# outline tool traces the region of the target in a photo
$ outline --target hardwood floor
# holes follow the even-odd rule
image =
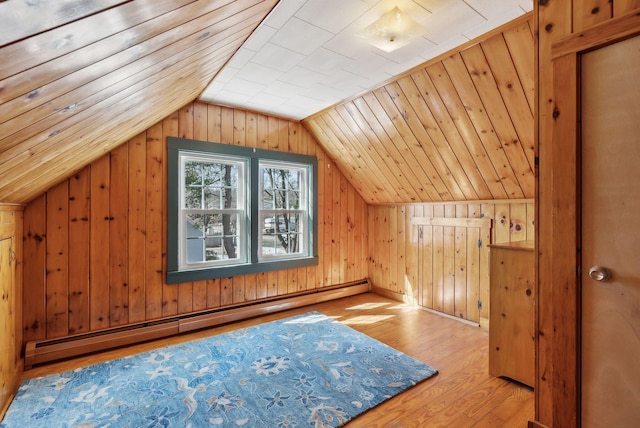
[[[439,370],[437,375],[367,412],[347,424],[349,428],[372,427],[400,428],[405,427],[525,427],[534,415],[534,395],[531,389],[516,383],[488,375],[488,330],[445,317],[374,294],[364,294],[356,296],[273,314],[189,334],[38,367],[25,372],[24,377],[28,378],[72,369],[77,367],[227,331],[314,310],[320,311]]]

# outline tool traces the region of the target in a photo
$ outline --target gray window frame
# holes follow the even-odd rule
[[[171,284],[183,282],[212,279],[318,265],[318,162],[317,157],[313,156],[218,143],[214,143],[175,137],[168,137],[167,142],[167,265],[166,283]],[[179,235],[179,187],[180,183],[179,166],[181,152],[189,152],[195,154],[211,154],[246,158],[248,167],[247,194],[249,198],[248,221],[249,226],[248,253],[249,257],[246,263],[184,270],[180,270],[178,245]],[[309,252],[299,257],[291,257],[273,260],[260,260],[258,256],[258,240],[261,234],[259,216],[259,160],[288,162],[305,165],[309,168],[309,198],[310,206],[308,214],[308,232]]]

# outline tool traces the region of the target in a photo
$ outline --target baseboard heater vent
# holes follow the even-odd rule
[[[274,298],[266,301],[216,309],[153,321],[119,327],[57,339],[27,342],[25,349],[25,370],[34,366],[79,356],[162,338],[182,333],[206,328],[263,315],[369,292],[370,286],[368,279],[338,286],[302,292],[280,298]]]

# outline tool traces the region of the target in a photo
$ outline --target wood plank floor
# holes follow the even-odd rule
[[[24,378],[45,375],[156,348],[294,315],[315,309],[438,369],[437,375],[380,405],[348,423],[348,428],[373,427],[455,427],[525,427],[534,415],[534,395],[532,390],[517,383],[488,375],[488,331],[484,329],[369,293],[269,315],[193,333],[34,368],[24,373]]]

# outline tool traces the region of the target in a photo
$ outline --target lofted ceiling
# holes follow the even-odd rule
[[[463,44],[532,10],[533,0],[281,0],[279,4],[239,50],[200,96],[201,101],[273,114],[295,120],[299,120],[353,96],[370,90],[406,71]],[[419,35],[400,48],[389,53],[374,47],[358,34],[393,7],[397,7],[422,27]]]
[[[269,16],[278,0],[71,0],[49,1],[11,0],[0,2],[0,202],[24,203],[195,99],[205,100],[222,82],[263,73],[246,68],[258,62],[248,49],[266,61],[275,49],[310,51],[303,54],[312,68],[336,62],[326,55],[312,60],[314,51],[326,53],[327,33],[320,38],[320,24],[303,25],[311,17],[330,21],[338,45],[345,44],[339,39],[391,3],[374,0],[283,0]],[[215,104],[232,105],[235,96],[239,107],[302,121],[369,203],[393,203],[476,200],[533,197],[533,37],[529,15],[514,18],[532,8],[531,0],[417,0],[400,2],[408,9],[423,9],[414,15],[424,24],[429,17],[441,30],[387,56],[366,47],[373,59],[366,60],[365,54],[351,55],[347,62],[354,68],[309,73],[280,75],[275,79],[309,89],[302,99],[279,84],[269,89],[288,99],[288,104],[258,96],[257,86],[235,83],[228,88],[254,88],[256,104],[243,104],[247,98],[225,92]],[[319,83],[306,80],[320,75],[336,79]],[[492,26],[516,18],[502,28],[483,33]],[[446,37],[454,22],[462,26]],[[298,106],[296,111],[280,109],[282,105]],[[462,22],[461,11],[475,20]],[[320,104],[310,101],[330,93]],[[449,26],[443,17],[457,16]],[[498,7],[508,4],[507,10],[497,14]],[[323,45],[312,52],[310,47],[322,41]],[[281,62],[291,61],[276,55]]]
[[[379,88],[327,109],[304,120],[303,124],[312,132],[368,203],[432,202],[534,198],[534,41],[531,16],[525,16],[455,51],[429,61],[398,77]]]

